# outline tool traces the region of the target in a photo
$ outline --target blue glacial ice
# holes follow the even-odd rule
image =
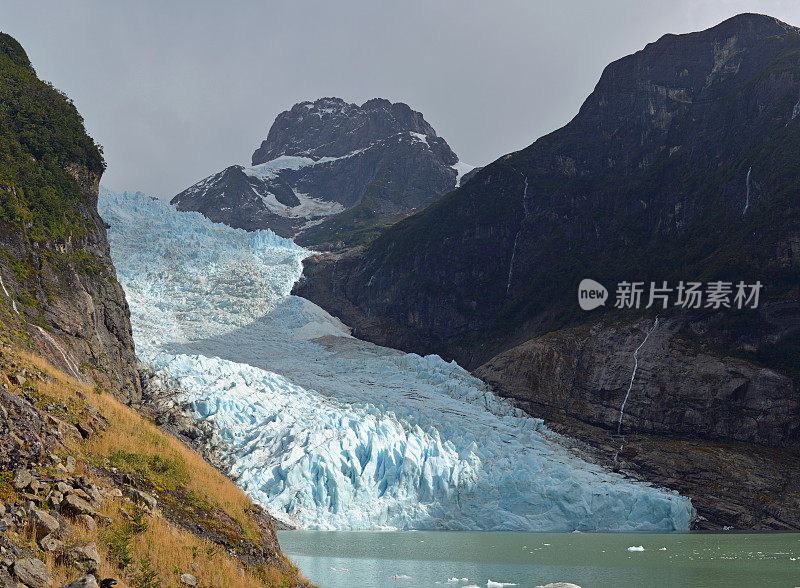
[[[166,203],[140,194],[116,194],[102,189],[99,208],[108,225],[113,259],[130,304],[137,351],[143,360],[181,384],[199,420],[211,420],[232,462],[230,475],[254,499],[279,518],[309,529],[687,530],[695,513],[689,500],[676,493],[624,478],[579,456],[568,441],[498,397],[463,369],[434,355],[423,357],[373,345],[353,338],[344,324],[307,300],[288,294],[302,271],[302,260],[310,252],[268,231],[251,233],[212,223],[197,213],[180,213]]]

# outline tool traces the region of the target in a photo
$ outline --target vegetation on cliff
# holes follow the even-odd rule
[[[77,180],[66,170],[73,165],[98,177],[105,169],[101,148],[85,133],[82,118],[69,98],[50,84],[39,79],[20,44],[8,35],[0,33],[0,194],[0,219],[17,226],[27,228],[33,237],[63,239],[82,228],[81,205],[86,199]]]
[[[57,365],[75,375],[83,374],[104,382],[127,397],[138,398],[140,388],[134,365],[135,359],[127,305],[108,254],[109,248],[103,224],[96,210],[99,180],[105,168],[101,149],[86,133],[81,116],[69,98],[50,84],[39,79],[22,46],[9,35],[0,33],[0,281],[0,331],[17,344],[45,353]]]

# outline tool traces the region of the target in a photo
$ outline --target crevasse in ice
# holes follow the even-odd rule
[[[232,458],[231,474],[245,491],[275,515],[308,528],[329,529],[686,530],[695,512],[689,500],[675,493],[623,478],[577,456],[564,439],[493,394],[461,367],[435,356],[419,357],[354,339],[345,325],[307,300],[288,295],[309,252],[267,230],[251,233],[212,223],[197,213],[181,213],[162,201],[139,194],[116,194],[102,189],[99,208],[108,225],[113,259],[130,304],[137,351],[142,359],[178,381],[186,389],[197,419],[210,419]]]

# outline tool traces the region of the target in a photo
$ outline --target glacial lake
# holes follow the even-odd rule
[[[278,535],[283,552],[293,560],[309,580],[321,588],[422,587],[449,586],[463,588],[467,586],[498,587],[503,584],[532,587],[553,582],[571,582],[584,588],[607,587],[730,587],[735,586],[800,587],[800,533],[705,533],[671,534],[451,532],[408,531],[390,532],[280,531]],[[628,551],[632,547],[642,547],[643,551]]]

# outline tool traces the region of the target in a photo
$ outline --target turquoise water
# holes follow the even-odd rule
[[[279,540],[284,552],[297,564],[308,579],[321,588],[383,587],[494,586],[504,583],[525,587],[533,587],[551,582],[572,582],[584,588],[603,587],[768,587],[800,587],[800,533],[773,533],[751,534],[729,533],[654,534],[415,532],[357,532],[281,531]],[[645,551],[628,551],[629,547],[640,547]]]

